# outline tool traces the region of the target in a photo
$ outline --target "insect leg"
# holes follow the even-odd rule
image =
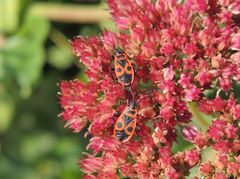
[[[113,113],[114,118],[115,117],[119,117],[121,114],[122,113],[118,111],[118,112]]]
[[[117,78],[114,78],[114,75],[112,73],[115,69],[116,68],[112,68],[110,71],[109,69],[111,77],[112,78],[114,82],[118,83]]]
[[[140,117],[145,120],[149,118],[147,118],[139,114],[137,114],[137,117]]]
[[[131,65],[132,65],[135,73],[137,73],[137,67],[136,63],[131,61]]]
[[[112,114],[112,118],[114,122],[116,122],[115,117],[119,117],[121,114],[121,112],[116,112]]]
[[[158,116],[156,116],[152,118],[147,118],[139,114],[137,114],[137,117],[140,117],[144,119],[145,120],[149,119],[154,120],[161,118]]]
[[[140,80],[140,76],[135,72],[135,76],[139,78]]]
[[[134,74],[139,78],[140,78],[137,73],[137,69],[138,69],[137,65],[135,61],[131,60],[131,65],[133,66]]]
[[[140,126],[138,125],[136,125],[136,129],[139,130],[140,130]]]

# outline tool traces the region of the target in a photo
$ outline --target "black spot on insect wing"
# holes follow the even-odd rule
[[[126,126],[131,122],[133,121],[133,118],[125,114],[124,115],[124,125]]]
[[[118,61],[116,62],[124,68],[126,64],[127,61],[125,60],[116,60]]]
[[[117,125],[118,128],[121,128],[123,126],[121,122],[118,122]]]
[[[127,68],[128,72],[129,71],[132,69],[129,65]]]
[[[133,128],[132,127],[128,127],[127,130],[128,132],[132,132],[133,130]]]
[[[127,140],[128,135],[123,131],[118,131],[117,129],[116,134],[116,138],[121,141],[125,140],[126,138]]]
[[[123,70],[121,68],[117,68],[117,72],[121,72]]]
[[[122,82],[127,83],[132,81],[132,75],[130,74],[126,74],[124,71],[124,74],[118,77]]]

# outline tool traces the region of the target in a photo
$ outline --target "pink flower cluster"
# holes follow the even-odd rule
[[[239,23],[232,18],[240,15],[240,0],[186,0],[181,3],[175,0],[159,0],[155,1],[147,0],[107,0],[119,33],[104,31],[101,37],[78,37],[72,41],[74,52],[87,68],[85,72],[88,78],[87,84],[79,80],[65,81],[60,82],[60,103],[63,111],[60,115],[66,122],[66,126],[70,127],[75,132],[79,132],[86,127],[91,138],[87,149],[92,150],[80,162],[81,169],[85,174],[84,179],[129,177],[132,178],[149,179],[162,178],[175,179],[187,177],[193,167],[198,167],[195,179],[204,176],[208,178],[240,177],[240,140],[239,135],[240,105],[236,95],[233,90],[233,83],[240,82],[240,32]],[[109,69],[113,60],[113,48],[119,47],[124,50],[128,56],[136,62],[138,69],[132,88],[138,99],[149,94],[152,98],[146,98],[140,102],[138,111],[144,118],[137,119],[137,128],[134,136],[130,141],[123,143],[117,141],[113,135],[114,122],[111,115],[116,111],[123,111],[128,98],[124,88],[112,80]],[[207,125],[206,132],[193,125],[194,119],[187,105],[196,104],[196,110],[213,117],[211,124]],[[173,144],[178,141],[179,135],[191,143],[191,147],[182,151],[173,152]],[[215,154],[214,160],[203,160],[203,154],[206,149],[211,149]],[[219,91],[210,98],[206,91]],[[223,99],[220,92],[225,92],[228,96]],[[160,119],[152,120],[152,116],[158,116]]]

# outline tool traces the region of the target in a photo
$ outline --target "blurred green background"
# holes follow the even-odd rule
[[[74,134],[68,129],[64,129],[64,124],[57,116],[60,112],[57,95],[58,89],[57,83],[63,80],[67,80],[77,78],[81,78],[81,65],[76,57],[72,54],[71,47],[68,40],[78,35],[88,36],[93,35],[98,35],[103,28],[112,28],[113,26],[105,4],[97,0],[9,0],[0,0],[0,178],[3,179],[43,179],[53,178],[70,179],[81,178],[81,171],[76,164],[86,146],[87,141],[83,139],[84,130],[81,134]]]

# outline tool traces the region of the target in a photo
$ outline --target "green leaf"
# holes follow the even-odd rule
[[[13,117],[14,111],[15,108],[13,99],[7,94],[0,94],[0,115],[1,113],[0,118],[0,134],[5,132],[7,130],[11,123]]]
[[[21,0],[0,0],[0,32],[6,32],[10,33],[16,30],[19,22],[19,18],[20,6],[21,8],[20,3]]]
[[[85,151],[83,150],[84,149],[78,146],[80,145],[78,140],[76,139],[75,139],[68,137],[62,137],[61,140],[60,139],[55,147],[55,151],[54,153],[62,157],[70,156],[74,156],[75,158],[76,153],[79,153],[81,156],[81,152]],[[63,155],[68,154],[65,156]]]
[[[107,21],[102,21],[100,24],[100,28],[103,29],[107,29],[111,31],[116,32],[116,28],[113,20],[105,20]]]
[[[203,131],[205,132],[208,128],[214,118],[214,116],[203,114],[205,113],[200,112],[200,111],[196,102],[189,102],[187,105],[187,106],[193,117],[192,118],[192,122]]]
[[[36,133],[33,135],[26,136],[26,137],[22,139],[20,149],[21,158],[25,161],[28,162],[33,162],[39,159],[49,153],[53,151],[57,140],[56,136],[50,133],[46,133]]]
[[[180,127],[178,126],[176,127],[177,131],[177,142],[174,142],[172,148],[173,153],[177,153],[179,151],[185,151],[187,149],[193,148],[193,144],[192,144],[189,142],[183,139]]]
[[[32,43],[30,42],[35,42],[39,44],[43,44],[49,32],[50,26],[49,22],[44,18],[39,16],[34,15],[30,13],[29,12],[25,19],[24,23],[21,27],[17,34],[17,36],[19,36],[28,39],[30,44]]]
[[[56,68],[61,70],[69,68],[72,65],[73,61],[73,56],[69,48],[65,47],[66,48],[62,47],[54,46],[48,49],[49,58],[48,59],[48,63],[55,67]]]
[[[36,168],[35,168],[37,172],[41,179],[42,178],[57,178],[58,174],[59,175],[61,168],[60,163],[55,160],[47,158],[48,159],[42,160],[37,164]]]
[[[87,75],[85,74],[86,66],[81,63],[79,63],[77,64],[80,69],[80,71],[77,76],[78,79],[84,83],[87,83],[85,84],[89,83],[89,79]]]
[[[219,23],[218,26],[219,29],[223,29],[226,25],[226,23]]]
[[[0,81],[7,81],[12,80],[16,81],[20,88],[20,93],[21,97],[26,98],[31,94],[31,90],[33,86],[38,80],[41,75],[43,65],[44,65],[45,56],[44,47],[44,41],[48,33],[49,27],[49,23],[42,18],[32,16],[27,18],[21,29],[18,34],[8,39],[4,46],[0,51],[0,63],[2,66],[2,68],[0,67],[3,71],[0,74]]]
[[[150,80],[149,79],[146,83],[142,81],[140,81],[138,87],[140,90],[144,90],[149,89],[153,87],[155,87],[153,82]]]
[[[219,90],[215,88],[211,89],[208,89],[203,92],[205,96],[209,99],[215,99],[217,91]]]
[[[234,95],[240,103],[240,83],[238,81],[234,81],[233,84],[233,91]]]
[[[199,176],[198,169],[199,169],[199,165],[198,165],[194,166],[194,167],[190,169],[190,175],[185,178],[189,179],[192,179],[197,176]]]
[[[185,1],[186,0],[177,0],[177,3],[183,5]]]
[[[217,155],[217,151],[213,149],[210,147],[206,148],[202,151],[202,162],[210,161],[213,162],[215,161]]]
[[[209,147],[204,149],[203,149],[201,153],[201,163],[203,163],[209,161],[214,162],[216,160],[217,152],[213,149]],[[190,170],[190,174],[187,178],[187,179],[191,179],[196,176],[200,177],[201,176],[199,172],[199,167],[200,165],[199,164],[197,165]]]

